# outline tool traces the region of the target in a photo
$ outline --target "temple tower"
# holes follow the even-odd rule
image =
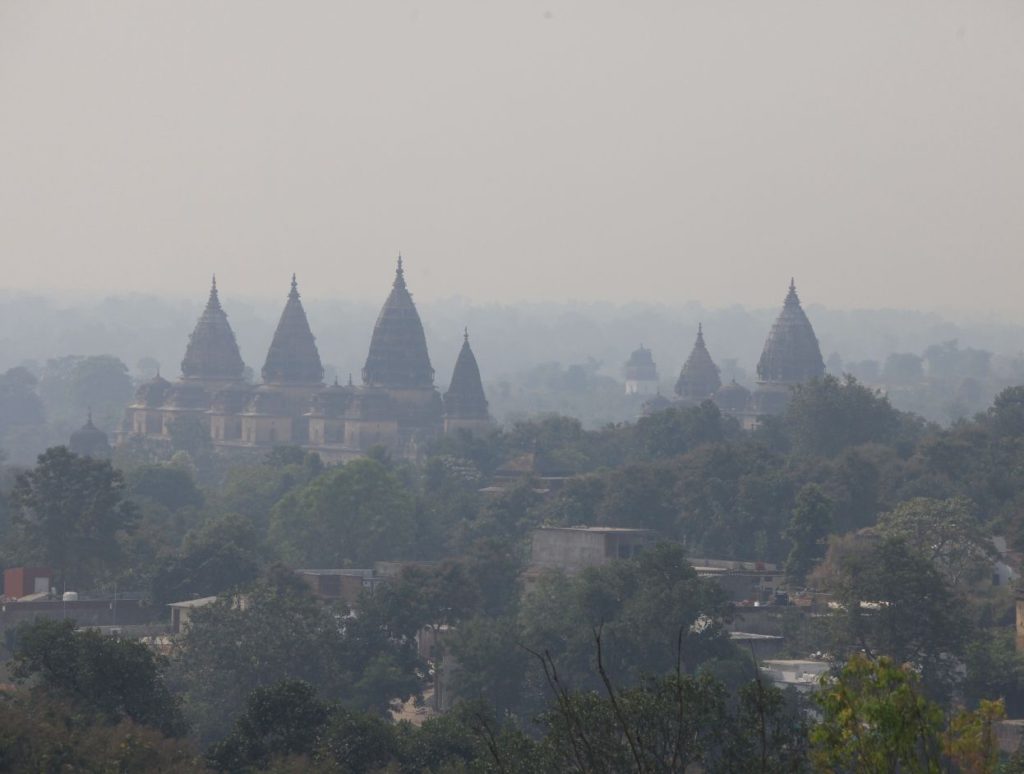
[[[484,434],[492,428],[492,422],[488,410],[488,402],[485,395],[478,365],[469,343],[467,329],[464,333],[464,341],[456,361],[449,388],[443,397],[444,411],[444,433],[451,433],[461,430],[466,430],[473,434]]]
[[[657,393],[659,380],[657,369],[650,349],[645,348],[641,343],[639,348],[633,351],[624,367],[625,383],[625,391],[627,395],[634,395],[649,396]]]
[[[183,379],[203,381],[210,384],[236,382],[243,380],[244,366],[234,334],[227,317],[220,304],[216,280],[214,275],[207,304],[190,337],[181,366]]]
[[[372,333],[367,359],[362,373],[365,391],[379,391],[387,395],[394,404],[398,422],[399,434],[403,443],[412,440],[414,436],[433,436],[441,430],[442,418],[442,402],[434,383],[434,370],[431,365],[422,323],[405,281],[403,262],[399,255],[392,288],[379,314]],[[359,405],[373,406],[375,411],[382,405],[375,399],[360,400]]]
[[[284,385],[323,385],[323,369],[318,350],[298,292],[296,277],[293,273],[288,297],[270,346],[262,372],[263,381],[267,384]]]
[[[681,401],[690,404],[697,404],[710,399],[721,386],[719,369],[712,359],[705,343],[701,324],[699,324],[696,339],[691,352],[681,370],[675,386],[675,391]]]
[[[70,436],[68,447],[71,452],[80,456],[88,456],[96,458],[110,458],[111,450],[107,434],[95,426],[92,420],[92,413],[90,409],[87,420],[83,427],[73,432]]]
[[[166,392],[161,412],[162,418],[161,435],[169,437],[171,424],[180,418],[191,417],[210,429],[209,411],[213,394],[228,386],[243,387],[244,366],[233,330],[220,303],[215,275],[212,280],[207,304],[190,336],[181,365],[182,375]]]
[[[301,301],[296,278],[293,273],[287,300],[270,345],[262,372],[264,384],[256,388],[241,417],[241,439],[243,443],[261,445],[290,444],[305,444],[308,440],[308,411],[314,394],[323,389],[323,369],[318,350]]]
[[[755,412],[761,414],[781,413],[785,408],[793,386],[824,376],[825,366],[814,330],[801,305],[793,280],[782,309],[769,334],[757,366],[758,386],[753,398]]]

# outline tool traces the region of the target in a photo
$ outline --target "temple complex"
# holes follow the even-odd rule
[[[120,443],[133,439],[169,443],[179,421],[192,419],[208,430],[215,447],[223,450],[296,445],[318,452],[327,461],[342,461],[365,454],[372,446],[383,446],[396,455],[414,457],[422,444],[446,432],[486,433],[492,426],[478,366],[466,333],[447,394],[442,398],[435,384],[422,323],[407,287],[400,257],[392,287],[374,326],[361,385],[323,384],[324,371],[315,339],[302,304],[295,275],[261,372],[262,382],[256,386],[244,381],[244,366],[233,331],[221,306],[214,278],[207,304],[188,341],[180,378],[173,384],[159,375],[141,385],[127,411]]]
[[[816,336],[809,320],[803,310],[794,283],[792,279],[783,308],[770,330],[757,366],[758,382],[753,392],[734,381],[722,386],[719,370],[705,344],[703,329],[699,324],[695,344],[682,368],[675,386],[676,400],[671,400],[659,394],[644,402],[643,413],[647,415],[669,408],[698,405],[707,399],[713,401],[722,412],[735,417],[746,427],[754,427],[759,416],[782,413],[788,403],[793,387],[824,376],[825,368]]]

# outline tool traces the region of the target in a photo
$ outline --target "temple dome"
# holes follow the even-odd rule
[[[722,411],[731,412],[740,412],[747,409],[750,401],[751,393],[748,389],[738,383],[733,379],[730,383],[723,386],[717,391],[713,397],[715,403]]]
[[[158,373],[155,377],[140,384],[135,393],[135,404],[149,408],[156,408],[165,404],[168,393],[171,389],[171,383],[165,379]]]
[[[81,456],[106,457],[110,455],[111,450],[107,434],[93,424],[91,411],[84,426],[71,434],[69,441],[69,450],[73,453]]]
[[[296,279],[294,273],[288,298],[272,340],[262,372],[263,381],[267,383],[320,384],[323,380],[323,369],[318,350],[297,290]]]
[[[759,382],[789,385],[801,383],[824,376],[825,368],[818,342],[811,324],[801,306],[794,284],[792,280],[783,308],[769,334],[757,367]]]
[[[632,352],[624,368],[626,380],[643,381],[658,381],[658,374],[651,350],[640,344],[640,347]]]
[[[243,376],[244,366],[233,331],[219,301],[215,276],[212,283],[208,302],[191,335],[181,367],[183,378],[191,379],[218,381],[229,380],[241,380]]]
[[[719,374],[719,369],[712,359],[706,347],[701,326],[699,323],[696,340],[689,356],[683,366],[675,386],[675,393],[685,400],[698,402],[711,398],[716,391],[721,387],[721,380]]]
[[[467,330],[464,336],[464,341],[454,368],[450,386],[443,399],[445,415],[452,418],[469,419],[489,419],[488,405],[483,388],[479,368],[469,343]]]
[[[362,376],[365,384],[390,388],[434,388],[434,371],[430,362],[423,326],[405,282],[401,256],[399,257],[393,287],[380,312],[373,330],[367,359]]]

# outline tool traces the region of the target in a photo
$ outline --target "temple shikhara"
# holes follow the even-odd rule
[[[659,394],[644,403],[644,413],[649,414],[674,406],[694,406],[706,400],[712,400],[723,412],[736,417],[747,427],[755,425],[759,416],[778,414],[785,410],[793,387],[824,376],[825,366],[814,330],[801,305],[792,279],[781,311],[770,330],[757,366],[757,385],[753,392],[734,381],[722,385],[719,371],[705,343],[703,327],[698,325],[696,340],[675,384],[675,400]],[[649,352],[645,350],[653,374],[654,364]]]
[[[177,419],[197,421],[209,432],[214,446],[223,450],[293,444],[318,452],[325,461],[341,461],[362,455],[372,447],[383,446],[397,455],[414,457],[423,443],[449,432],[486,433],[492,426],[478,366],[466,333],[447,392],[442,397],[435,384],[423,326],[405,280],[403,265],[399,257],[393,285],[374,326],[360,385],[325,384],[319,352],[301,301],[295,276],[262,369],[260,385],[249,384],[244,377],[245,367],[214,279],[206,306],[189,339],[178,380],[172,383],[159,375],[141,385],[127,411],[119,442],[142,439],[169,443]]]

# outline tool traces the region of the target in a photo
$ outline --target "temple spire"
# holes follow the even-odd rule
[[[763,383],[787,384],[799,384],[824,375],[825,368],[816,335],[800,303],[794,282],[792,278],[784,305],[769,334],[757,366],[758,380]]]
[[[243,378],[244,364],[240,355],[236,339],[220,303],[215,275],[213,274],[207,304],[190,337],[182,363],[182,374],[184,378],[213,381],[238,380]]]
[[[484,420],[489,418],[488,405],[483,388],[478,365],[469,343],[468,328],[464,330],[464,341],[457,359],[448,391],[443,395],[445,415],[450,418]]]
[[[272,383],[320,384],[323,379],[323,369],[318,350],[297,290],[297,280],[293,273],[289,295],[273,338],[262,373],[265,382]]]
[[[364,383],[375,386],[404,389],[413,388],[433,388],[434,372],[430,362],[423,326],[405,282],[403,260],[399,255],[393,287],[380,312],[374,327],[363,375]]]
[[[721,382],[718,368],[707,349],[703,335],[702,324],[699,322],[696,339],[690,354],[683,366],[675,386],[675,391],[682,399],[697,402],[709,399],[721,386]]]

